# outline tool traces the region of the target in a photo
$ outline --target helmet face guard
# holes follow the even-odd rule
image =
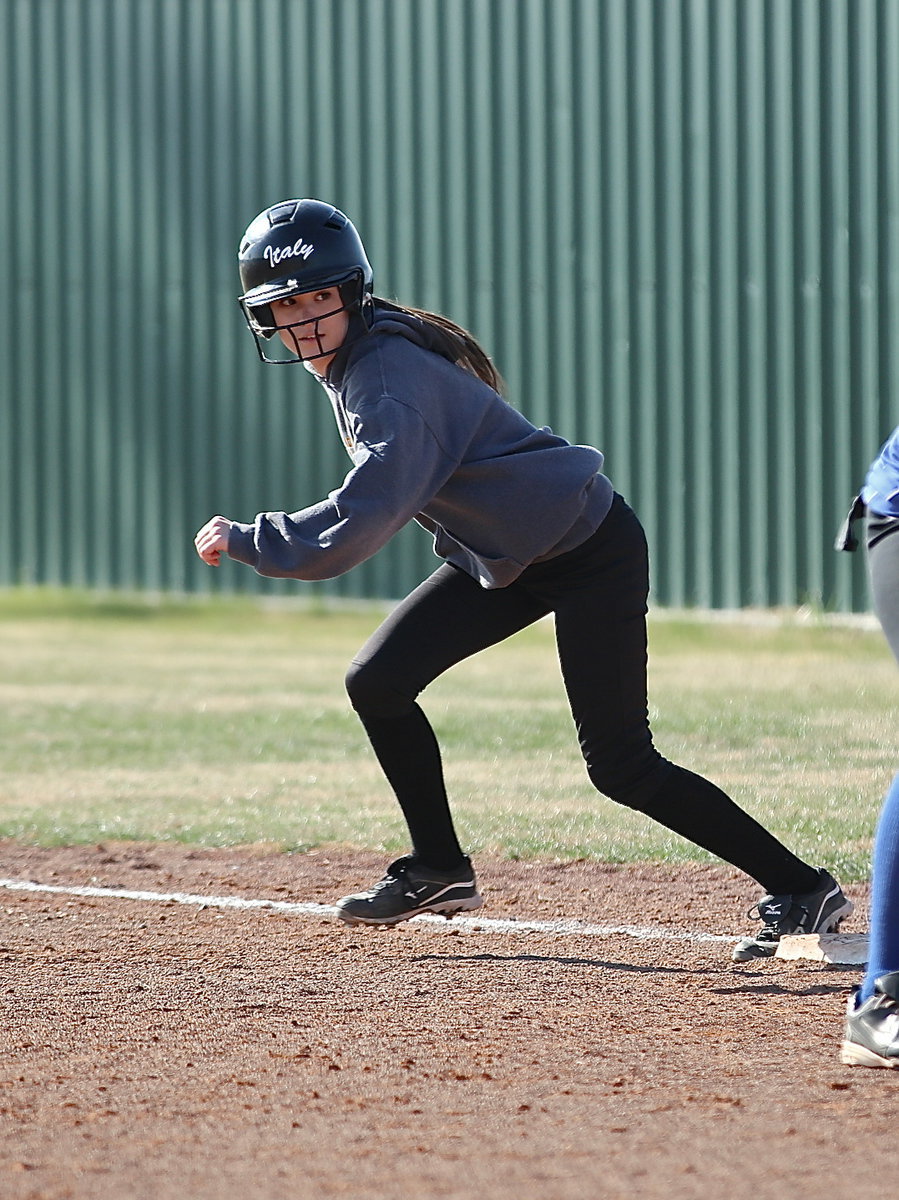
[[[278,366],[312,361],[334,353],[338,347],[325,348],[319,322],[342,311],[350,314],[344,344],[364,334],[371,324],[372,271],[359,235],[347,217],[331,205],[315,200],[287,200],[265,210],[249,225],[239,248],[239,266],[244,292],[238,299],[261,361]],[[277,300],[327,289],[336,289],[340,299],[330,311],[302,321],[278,325],[271,306]]]
[[[366,331],[369,324],[370,298],[364,289],[364,283],[361,271],[354,271],[350,277],[284,291],[277,299],[299,294],[333,289],[337,293],[334,306],[312,318],[280,325],[275,318],[270,303],[250,304],[244,296],[239,298],[239,303],[255,343],[260,360],[269,365],[286,365],[309,362],[334,354],[339,347],[326,347],[323,341],[321,322],[342,312],[348,313],[350,317],[344,344]],[[315,340],[310,354],[310,344],[300,340],[310,336]]]

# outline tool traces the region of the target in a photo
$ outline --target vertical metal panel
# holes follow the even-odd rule
[[[663,5],[656,24],[657,100],[656,143],[657,162],[655,234],[658,247],[658,422],[654,453],[651,458],[659,478],[659,509],[654,528],[647,523],[652,542],[654,578],[669,580],[668,602],[682,606],[688,599],[688,555],[692,553],[693,535],[688,513],[690,503],[684,469],[688,443],[687,416],[690,399],[686,385],[687,351],[685,335],[690,283],[686,275],[685,228],[687,209],[685,193],[686,160],[682,149],[686,107],[684,45],[685,34],[680,5]]]
[[[853,418],[851,403],[851,363],[853,311],[850,304],[851,274],[850,264],[851,188],[849,165],[851,95],[849,85],[849,21],[848,0],[836,0],[825,8],[829,19],[822,21],[822,143],[821,182],[823,197],[822,222],[822,284],[824,292],[822,356],[822,462],[827,473],[821,480],[821,514],[827,511],[827,489],[836,487],[845,494],[851,486],[847,469]],[[811,517],[812,535],[823,535],[813,513]],[[825,559],[823,577],[831,576],[829,559]]]
[[[681,142],[684,164],[685,225],[684,230],[684,263],[686,284],[684,385],[687,398],[685,461],[670,464],[671,471],[681,471],[688,481],[685,589],[687,601],[706,606],[715,602],[711,591],[715,547],[721,544],[713,523],[719,506],[714,473],[717,461],[714,445],[712,326],[715,310],[712,286],[714,213],[713,163],[711,157],[710,121],[714,111],[710,96],[711,28],[705,4],[696,0],[685,5],[684,66],[685,111]],[[665,596],[663,582],[656,579],[656,596]]]
[[[798,576],[812,595],[832,552],[824,536],[829,494],[840,489],[823,475],[824,438],[821,413],[824,391],[824,316],[823,249],[821,240],[823,197],[820,174],[824,143],[821,99],[826,76],[822,60],[820,9],[819,0],[803,0],[798,12],[795,48],[795,86],[797,119],[795,126],[795,188],[797,211],[803,217],[797,224],[794,274],[798,297],[795,386],[797,454],[796,461],[796,495],[802,502],[799,510],[791,509],[789,515],[803,531],[801,538],[790,534],[788,525],[782,532],[795,541]]]
[[[794,279],[796,190],[792,169],[793,161],[794,104],[792,71],[795,32],[788,5],[781,5],[766,37],[766,72],[768,99],[768,133],[766,151],[766,178],[770,195],[766,202],[768,216],[765,255],[771,265],[766,332],[768,345],[767,384],[770,491],[772,497],[765,530],[764,571],[770,578],[770,586],[761,588],[762,602],[788,605],[796,602],[798,581],[795,569],[795,553],[788,538],[783,536],[785,514],[790,514],[792,527],[797,528],[795,401],[792,382],[795,376],[795,283]]]
[[[899,0],[128,0],[0,0],[0,213],[8,238],[0,362],[0,583],[49,582],[108,588],[289,591],[235,567],[209,572],[192,555],[192,531],[216,510],[245,520],[261,509],[297,508],[326,494],[348,469],[324,399],[304,372],[262,369],[236,311],[235,245],[250,217],[287,195],[321,195],[345,207],[364,233],[381,293],[451,313],[492,349],[516,406],[572,438],[601,445],[611,478],[641,513],[651,541],[656,602],[721,606],[818,603],[846,610],[867,605],[862,562],[832,553],[833,529],[878,446],[899,418]],[[315,590],[396,597],[435,565],[426,536],[413,528],[352,575]]]
[[[711,508],[706,522],[699,516],[700,537],[705,523],[717,552],[705,589],[697,596],[702,603],[734,607],[743,601],[742,568],[745,554],[735,548],[744,546],[740,504],[721,502],[720,495],[733,492],[742,476],[743,450],[740,353],[742,325],[737,301],[742,287],[739,240],[733,235],[741,223],[743,198],[739,180],[740,146],[740,94],[733,81],[737,81],[740,44],[737,21],[738,4],[731,0],[713,11],[708,50],[712,110],[710,116],[710,176],[715,182],[710,215],[710,252],[712,264],[708,318],[712,325],[709,345],[712,356],[709,379],[711,406],[705,416],[713,427],[711,453],[718,482],[706,502]],[[722,297],[732,297],[731,302],[720,303]],[[687,398],[688,412],[693,399]]]

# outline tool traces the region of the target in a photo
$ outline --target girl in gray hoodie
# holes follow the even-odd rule
[[[226,555],[266,576],[313,580],[337,577],[376,553],[398,530],[414,519],[431,533],[442,565],[397,606],[351,662],[346,689],[406,819],[412,847],[371,888],[340,900],[337,911],[345,922],[387,926],[428,911],[449,914],[481,906],[474,871],[456,836],[446,792],[439,746],[417,698],[431,681],[455,664],[552,613],[559,660],[588,776],[599,792],[648,816],[749,874],[768,892],[757,905],[762,928],[733,949],[738,962],[773,955],[783,934],[833,930],[853,907],[829,873],[801,861],[711,782],[663,758],[654,746],[648,720],[646,614],[649,583],[647,546],[639,520],[602,472],[603,455],[594,447],[573,445],[547,428],[537,428],[500,396],[501,381],[487,354],[470,334],[441,315],[401,306],[373,296],[371,268],[358,233],[342,212],[319,200],[288,200],[268,208],[251,223],[240,245],[241,305],[263,362],[305,364],[325,389],[352,465],[342,484],[325,499],[295,512],[264,512],[246,524],[216,515],[196,534],[197,553],[212,566]]]

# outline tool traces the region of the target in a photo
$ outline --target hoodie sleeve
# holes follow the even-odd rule
[[[344,574],[375,554],[435,496],[457,465],[448,457],[418,411],[387,395],[361,406],[351,417],[356,447],[352,455],[354,465],[340,487],[319,503],[294,513],[272,512],[259,513],[252,524],[233,523],[229,541],[228,556],[252,567],[262,576],[323,581]]]

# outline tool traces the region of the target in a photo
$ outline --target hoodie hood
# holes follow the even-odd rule
[[[397,336],[402,337],[413,344],[438,355],[447,361],[455,363],[455,359],[449,351],[441,334],[423,319],[402,309],[383,299],[375,297],[373,303],[373,314],[366,336],[357,337],[352,341],[347,341],[335,357],[328,372],[328,382],[336,386],[342,377],[351,358],[358,352],[364,352],[370,347],[372,339],[383,336]]]

